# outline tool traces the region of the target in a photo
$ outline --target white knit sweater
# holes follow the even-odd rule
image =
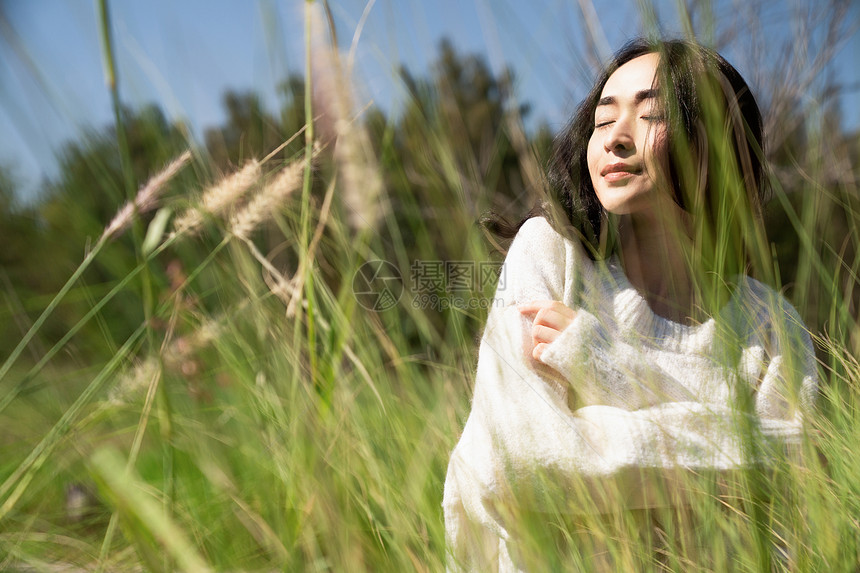
[[[553,496],[564,496],[556,507],[580,506],[582,512],[608,512],[623,506],[640,507],[661,503],[646,497],[648,474],[707,469],[722,471],[740,468],[751,461],[737,428],[751,427],[769,443],[797,443],[802,433],[802,411],[811,406],[816,388],[816,368],[811,340],[795,310],[776,292],[749,277],[739,280],[730,301],[717,316],[697,326],[682,325],[653,314],[644,298],[631,286],[617,262],[593,263],[580,245],[559,235],[544,218],[531,218],[521,227],[506,257],[495,300],[482,337],[471,413],[449,463],[443,502],[451,570],[487,571],[512,568],[507,545],[515,541],[505,517],[512,506],[531,511],[551,511]],[[576,318],[544,352],[542,365],[531,358],[531,319],[520,314],[516,304],[543,299],[559,300],[577,311]],[[601,488],[611,482],[615,490],[610,502]],[[737,406],[747,397],[746,415]]]

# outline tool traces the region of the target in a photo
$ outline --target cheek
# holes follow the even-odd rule
[[[644,147],[646,149],[645,160],[651,178],[655,180],[665,180],[668,176],[668,137],[665,127],[659,127],[651,130],[648,136],[646,144]]]

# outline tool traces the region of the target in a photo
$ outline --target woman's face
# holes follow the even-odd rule
[[[588,144],[587,159],[591,180],[599,201],[607,211],[616,214],[643,214],[654,211],[658,204],[670,197],[670,193],[658,190],[667,188],[660,174],[667,173],[666,126],[657,91],[656,77],[659,54],[650,53],[635,58],[622,65],[610,76],[603,89],[594,116],[594,129]]]

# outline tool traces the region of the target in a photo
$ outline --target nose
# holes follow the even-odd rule
[[[634,148],[634,138],[629,118],[623,117],[619,117],[609,128],[605,136],[604,145],[605,151],[626,151]]]

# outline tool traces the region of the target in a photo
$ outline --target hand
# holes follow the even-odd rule
[[[555,340],[560,334],[576,317],[576,311],[559,301],[549,300],[541,300],[517,305],[518,310],[524,315],[533,315],[532,338],[533,343],[532,356],[535,360],[541,361],[541,356],[549,344]]]

